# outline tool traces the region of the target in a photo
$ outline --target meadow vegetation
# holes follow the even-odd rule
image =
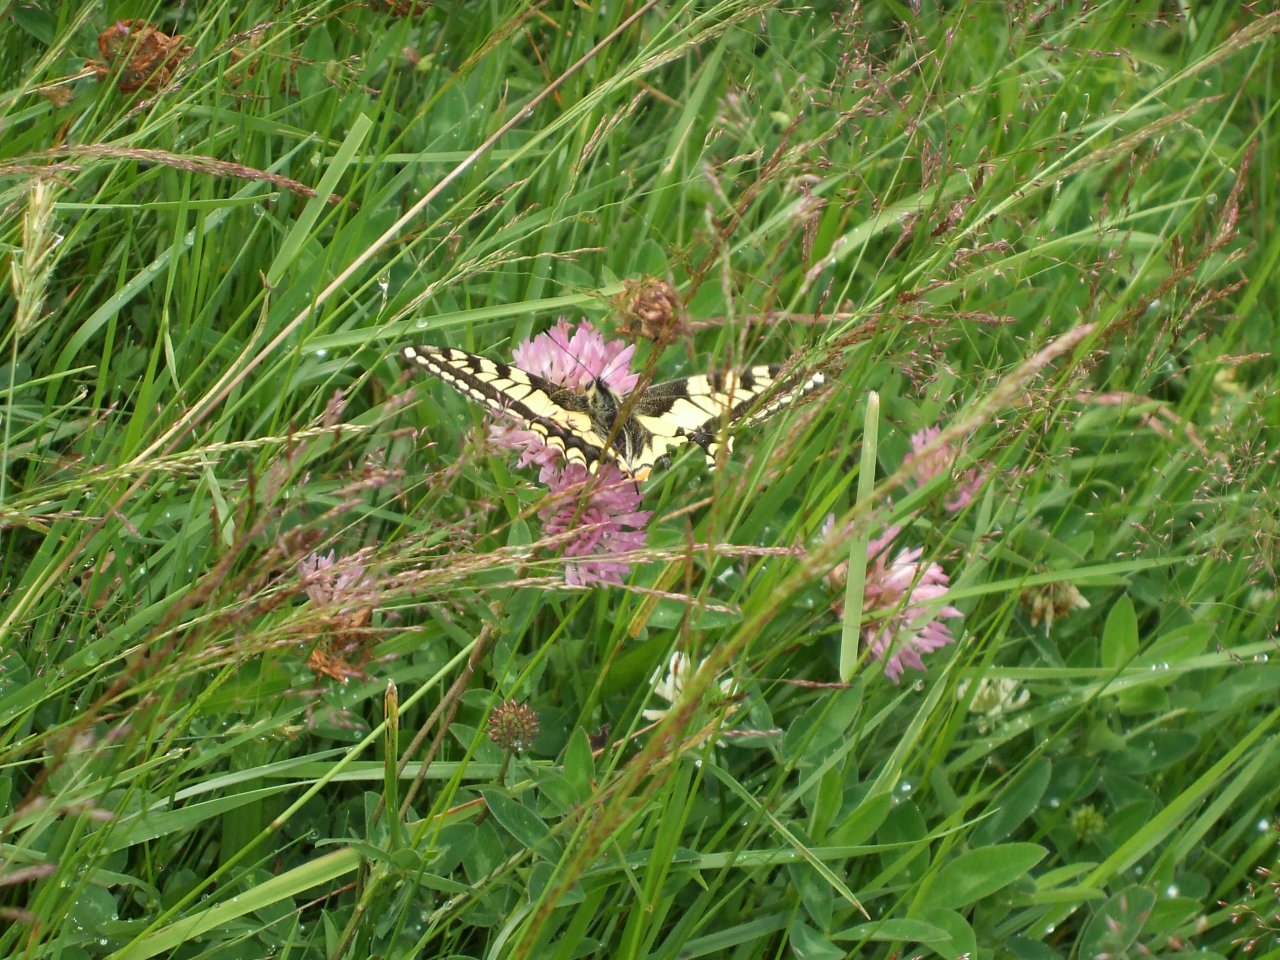
[[[0,956],[30,958],[693,958],[1278,956],[1276,804],[1280,756],[1276,345],[1280,216],[1276,14],[1263,4],[899,2],[490,3],[352,0],[168,2],[8,0],[0,18],[0,578]],[[713,471],[694,450],[612,500],[518,462],[477,405],[401,361],[405,344],[447,345],[502,362],[561,320],[627,346],[639,383],[773,362],[826,383],[771,419],[741,428]]]

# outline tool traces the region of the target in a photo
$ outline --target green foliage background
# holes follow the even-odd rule
[[[7,272],[0,357],[0,955],[19,957],[704,957],[1200,955],[1274,956],[1275,891],[1257,871],[1275,867],[1276,667],[1277,190],[1275,13],[1230,3],[579,3],[10,3],[0,5],[0,252]],[[832,389],[740,437],[733,459],[713,474],[687,456],[644,486],[651,545],[622,589],[568,590],[557,545],[540,538],[541,487],[481,442],[483,417],[458,396],[409,379],[394,356],[406,341],[446,343],[497,358],[562,314],[616,330],[626,293],[647,276],[671,283],[686,303],[691,331],[664,351],[643,344],[640,361],[661,377],[768,360],[827,370]],[[890,529],[950,574],[958,640],[895,686],[855,643],[864,623],[825,574]],[[128,63],[85,68],[122,21],[148,21],[188,48],[141,90],[121,90]],[[920,487],[901,468],[913,433],[936,424],[963,451],[952,472]],[[486,739],[487,718],[509,698],[536,709],[542,733],[514,758]],[[299,562],[331,552],[356,586],[346,607],[309,600]],[[660,722],[650,680],[677,650],[709,663]],[[1045,625],[1018,602],[1069,585],[1090,603]],[[972,709],[985,681],[1027,696],[991,717]],[[323,653],[360,660],[346,684],[316,668]],[[969,469],[987,478],[971,505],[946,507]]]

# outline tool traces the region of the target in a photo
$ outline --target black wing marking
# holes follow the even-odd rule
[[[462,394],[481,403],[496,414],[515,417],[540,436],[546,444],[561,450],[567,462],[580,464],[592,471],[604,456],[604,440],[593,426],[586,399],[578,394],[522,369],[449,347],[407,346],[401,352],[406,360],[438,377]]]

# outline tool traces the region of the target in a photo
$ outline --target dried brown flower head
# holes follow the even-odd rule
[[[44,97],[51,102],[54,106],[59,108],[67,106],[74,98],[74,91],[67,87],[56,84],[36,88],[34,92]]]
[[[650,276],[637,281],[632,280],[624,281],[624,290],[613,302],[622,319],[618,329],[623,335],[633,338],[639,336],[651,340],[660,345],[667,345],[688,332],[683,304],[676,289],[665,281]]]
[[[347,683],[351,677],[363,678],[377,635],[369,627],[377,599],[378,587],[372,577],[367,575],[358,555],[335,560],[333,551],[326,555],[311,554],[298,563],[300,585],[312,603],[322,612],[325,629],[317,634],[308,655],[308,666],[316,673]]]
[[[338,643],[334,638],[323,638],[308,652],[307,667],[319,676],[324,676],[343,684],[348,684],[352,678],[366,679],[364,664],[369,659],[364,649],[358,649],[354,658],[347,650],[339,651],[335,649]]]
[[[184,35],[169,36],[143,20],[119,20],[99,35],[98,46],[103,60],[88,60],[85,67],[93,70],[98,80],[102,80],[118,69],[117,85],[122,92],[129,93],[144,88],[158,90],[168,84],[181,61],[191,54],[193,48],[184,44]]]
[[[540,731],[540,724],[537,713],[529,706],[514,700],[508,700],[498,706],[488,718],[488,738],[504,750],[515,752],[522,752],[530,748]]]

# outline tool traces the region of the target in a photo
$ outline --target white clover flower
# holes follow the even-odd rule
[[[671,656],[667,664],[665,677],[661,667],[653,675],[650,681],[654,693],[658,698],[667,701],[668,706],[643,710],[641,715],[646,719],[654,721],[662,719],[683,698],[685,686],[707,660],[702,660],[695,666],[687,655],[677,650]],[[725,699],[732,701],[739,693],[737,682],[729,676],[719,680],[718,686]],[[737,709],[736,705],[731,705],[729,713]]]
[[[968,708],[968,712],[981,715],[978,721],[978,728],[981,733],[985,733],[992,729],[999,718],[1023,708],[1030,700],[1030,693],[1020,686],[1017,681],[1009,678],[983,678],[977,682],[976,689]],[[970,681],[964,679],[957,685],[956,692],[957,699],[964,699],[970,687]]]

